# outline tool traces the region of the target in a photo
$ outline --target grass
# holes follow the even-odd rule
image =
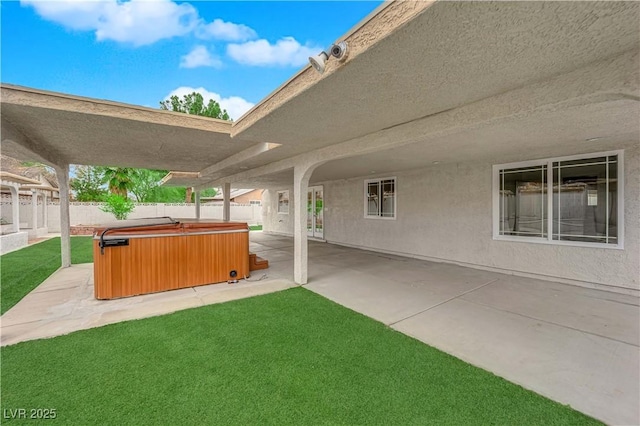
[[[250,225],[249,228],[250,231],[261,231],[262,229],[262,225]]]
[[[47,408],[56,410],[56,424],[112,424],[116,425],[203,424],[431,424],[459,425],[476,424],[578,425],[600,424],[595,420],[401,334],[375,321],[342,307],[303,288],[296,288],[278,293],[178,312],[170,315],[116,324],[46,340],[33,341],[2,348],[2,404],[4,411],[22,408]]]
[[[11,308],[61,266],[60,238],[53,238],[4,255],[0,256],[0,310],[2,315]],[[71,237],[71,251],[72,263],[88,263],[93,262],[92,255],[92,237]]]

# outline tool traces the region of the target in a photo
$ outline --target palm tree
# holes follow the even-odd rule
[[[108,184],[109,190],[112,194],[117,194],[127,198],[129,189],[131,188],[133,184],[134,174],[136,173],[136,169],[130,168],[108,167],[102,167],[103,177],[103,182]]]

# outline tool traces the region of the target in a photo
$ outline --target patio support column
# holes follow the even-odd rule
[[[20,228],[19,199],[19,194],[18,187],[14,185],[10,185],[10,189],[12,200],[12,223],[14,232],[19,232]]]
[[[307,196],[309,181],[313,171],[318,165],[302,164],[294,167],[293,205],[294,211],[294,282],[301,285],[306,284],[308,279],[308,252],[307,229]]]
[[[38,215],[37,202],[38,194],[36,190],[32,190],[31,193],[32,215],[32,232],[34,233],[33,237],[37,237],[37,223]]]
[[[200,219],[201,215],[201,204],[200,197],[201,191],[197,190],[199,191],[195,191],[195,215],[196,219]]]
[[[225,221],[229,221],[230,219],[230,200],[231,184],[227,182],[224,183],[223,192],[223,220]]]
[[[56,166],[55,168],[59,184],[60,208],[61,249],[61,253],[62,267],[65,268],[71,265],[70,232],[69,192],[69,165],[66,164],[62,166]]]

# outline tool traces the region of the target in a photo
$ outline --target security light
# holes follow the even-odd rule
[[[328,60],[328,56],[326,52],[323,51],[316,55],[314,55],[309,57],[309,61],[313,67],[317,72],[321,74],[324,72],[325,68],[326,61]]]

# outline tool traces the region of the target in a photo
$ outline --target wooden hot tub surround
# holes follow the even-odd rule
[[[249,276],[249,246],[248,227],[246,223],[205,220],[191,220],[177,221],[170,218],[155,218],[120,222],[96,228],[93,251],[95,298],[100,299],[109,299],[224,282],[230,279],[230,272],[235,270],[238,278]]]

